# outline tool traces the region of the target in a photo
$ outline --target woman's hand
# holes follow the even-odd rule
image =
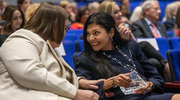
[[[106,90],[112,87],[117,87],[115,86],[124,87],[126,88],[130,86],[131,79],[129,78],[129,74],[131,73],[126,73],[128,74],[120,74],[116,76],[109,78],[106,80],[104,82],[103,90]]]
[[[114,83],[112,84],[119,86],[119,87],[123,87],[127,88],[130,87],[131,79],[129,77],[130,73],[125,73],[127,74],[120,74],[116,76],[112,77],[114,78]]]
[[[99,99],[99,95],[96,93],[90,90],[82,90],[78,89],[76,95],[73,100],[98,100]]]
[[[87,89],[98,89],[98,86],[96,84],[102,81],[104,81],[104,79],[95,80],[91,80],[81,79],[80,78],[79,83],[80,88]]]
[[[153,85],[153,83],[151,82],[147,82],[147,85],[144,87],[138,88],[140,89],[135,90],[135,94],[145,94],[149,92],[150,92]]]
[[[129,28],[124,26],[118,26],[118,31],[121,37],[122,38],[126,40],[135,40],[136,42],[136,40],[134,36]]]

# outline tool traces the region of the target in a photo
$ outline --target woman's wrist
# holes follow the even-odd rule
[[[154,84],[151,82],[149,82],[149,86],[148,86],[151,92],[154,88]]]
[[[112,77],[111,81],[112,79],[112,87],[116,88],[118,86],[115,84],[114,77]]]
[[[108,78],[108,79],[104,81],[103,90],[106,90],[113,87],[116,88],[117,86],[114,81],[114,77],[110,77],[112,78]]]
[[[82,88],[83,88],[83,84],[82,81],[85,80],[86,80],[86,78],[82,76],[78,79],[79,83],[79,87]]]

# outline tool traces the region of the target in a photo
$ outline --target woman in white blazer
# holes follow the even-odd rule
[[[71,99],[76,100],[98,100],[99,96],[95,92],[88,90],[84,90],[78,89],[78,84],[82,88],[88,89],[91,88],[99,88],[95,85],[102,80],[96,80],[98,81],[93,80],[89,81],[81,78],[81,79],[77,78],[72,68],[67,64],[59,53],[54,49],[59,46],[65,34],[68,29],[67,25],[68,20],[67,14],[64,9],[55,4],[50,2],[46,2],[41,4],[37,10],[27,23],[24,29],[18,30],[11,35],[9,37],[2,46],[0,50],[0,100],[67,100]]]

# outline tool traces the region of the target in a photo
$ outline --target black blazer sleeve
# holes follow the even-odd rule
[[[81,54],[81,55],[77,57],[75,67],[76,65],[75,71],[77,75],[78,76],[82,76],[86,78],[88,80],[94,80],[101,79],[100,75],[98,73],[96,68],[96,64],[93,62],[87,59],[87,57],[85,55]],[[95,92],[99,95],[101,99],[104,97],[104,93],[103,89],[104,81],[101,82],[97,84],[98,88],[97,90],[92,90]]]

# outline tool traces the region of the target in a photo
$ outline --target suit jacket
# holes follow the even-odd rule
[[[74,71],[73,70],[64,60],[60,54],[53,49],[48,41],[46,42],[43,38],[36,34],[28,30],[22,29],[20,29],[14,33],[5,41],[0,50],[0,99],[3,100],[58,100],[58,98],[65,98],[60,100],[67,100],[74,98],[75,95],[78,87],[78,81]]]
[[[149,26],[145,20],[146,19],[141,19],[137,21],[132,24],[130,28],[132,32],[136,38],[154,38],[153,34],[150,28],[149,27]],[[164,37],[168,38],[168,35],[167,35],[165,27],[161,24],[157,22],[156,21],[155,25],[159,31],[162,37]]]
[[[135,41],[130,41],[118,47],[128,56],[133,58],[132,59],[134,63],[136,66],[137,72],[146,77],[146,80],[149,81],[153,82],[156,88],[155,91],[161,93],[162,93],[163,90],[162,89],[163,80],[161,76],[159,74],[154,66],[149,63],[147,59],[141,51],[138,45]],[[77,76],[83,76],[87,79],[94,80],[103,78],[98,70],[96,62],[95,63],[92,59],[91,61],[84,53],[77,57],[75,65],[76,69],[75,69]],[[99,90],[93,90],[96,92],[100,95],[100,99],[102,99],[104,95],[104,92],[109,91],[107,92],[111,91],[114,92],[116,96],[121,96],[120,97],[120,98],[124,97],[124,95],[119,88],[120,87],[114,88],[110,88],[109,90],[103,91],[103,82],[101,82],[97,84],[99,88],[97,89]],[[102,58],[106,59],[110,64],[118,70],[119,70],[119,74],[128,73],[129,71],[125,69],[122,65],[118,64],[117,62],[107,58],[107,57],[102,56]],[[118,50],[110,50],[105,53],[111,53],[112,57],[114,57],[120,61],[126,64],[129,64],[129,61],[118,52]],[[139,98],[141,98],[142,95],[133,95],[135,96],[139,96]],[[136,99],[131,99],[134,97],[129,97],[129,99],[134,100],[138,100]],[[102,53],[101,50],[100,52],[96,52],[98,53]],[[117,97],[118,99],[115,100],[119,100],[119,98]],[[142,100],[141,99],[137,99],[140,100]],[[131,50],[131,54],[130,52]],[[114,100],[113,98],[112,100]]]
[[[165,28],[166,26],[166,30],[171,31],[172,31],[175,25],[175,19],[174,18],[171,18],[167,19],[164,23]]]

